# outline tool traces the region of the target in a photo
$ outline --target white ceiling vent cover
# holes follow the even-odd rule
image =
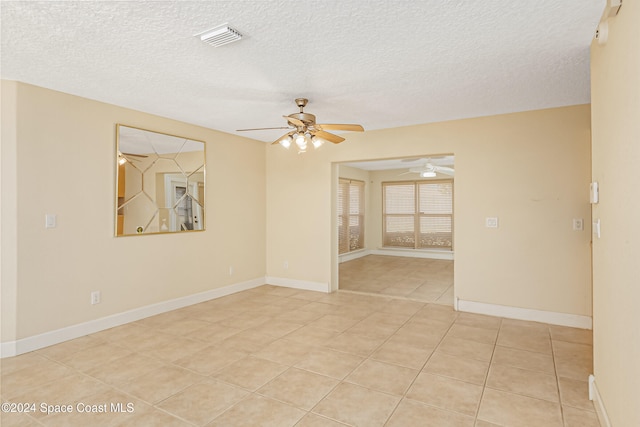
[[[215,47],[217,47],[240,40],[243,36],[237,30],[229,26],[226,23],[214,28],[195,35],[200,37],[201,41],[202,41]]]

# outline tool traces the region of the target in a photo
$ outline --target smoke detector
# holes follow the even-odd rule
[[[217,47],[240,40],[242,38],[242,34],[238,31],[225,23],[214,28],[195,35],[196,37],[200,37],[201,41],[202,41],[215,47]]]

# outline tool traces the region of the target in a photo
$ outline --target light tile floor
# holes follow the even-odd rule
[[[1,426],[300,426],[436,426],[489,427],[493,426],[598,427],[593,405],[587,398],[587,378],[592,369],[592,344],[590,331],[455,312],[449,306],[385,297],[340,292],[328,294],[269,286],[261,287],[174,311],[1,361],[1,402],[34,405],[36,410],[26,414],[2,413]],[[52,406],[48,415],[40,405],[72,405],[69,413],[60,412],[63,406]]]
[[[364,293],[379,294],[413,299],[415,300],[453,305],[454,295],[454,274],[453,269],[454,261],[405,257],[370,255],[339,264],[339,289]]]

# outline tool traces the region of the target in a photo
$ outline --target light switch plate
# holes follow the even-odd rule
[[[50,228],[54,228],[56,227],[57,217],[56,219],[56,214],[45,214],[45,228],[50,229]]]
[[[598,182],[592,182],[590,185],[590,202],[591,204],[595,204],[599,203],[599,187]]]
[[[486,220],[486,228],[498,228],[498,218],[496,217],[487,217]]]

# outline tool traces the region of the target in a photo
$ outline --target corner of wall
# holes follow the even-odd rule
[[[17,183],[17,98],[18,82],[3,80],[0,83],[0,114],[1,122],[0,147],[1,151],[0,160],[0,264],[0,318],[0,340],[2,353],[11,347],[10,343],[16,339],[17,333]]]
[[[597,416],[599,422],[602,427],[611,427],[611,423],[610,421],[601,396],[597,387],[594,376],[590,374],[589,379],[589,400],[593,401]]]

